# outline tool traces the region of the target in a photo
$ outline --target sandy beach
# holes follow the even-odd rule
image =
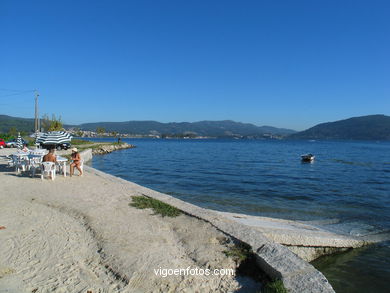
[[[55,180],[41,180],[39,174],[35,178],[16,174],[13,169],[7,168],[3,156],[12,153],[13,149],[0,149],[0,181],[1,185],[0,202],[0,286],[0,292],[178,292],[233,292],[240,287],[234,276],[182,276],[169,276],[165,278],[155,274],[154,270],[196,268],[222,269],[236,268],[235,262],[223,253],[232,244],[228,237],[206,222],[186,215],[170,218],[154,215],[152,210],[140,210],[130,206],[131,196],[142,195],[137,185],[116,180],[112,177],[101,176],[99,172],[86,166],[84,176],[71,178],[58,175]]]

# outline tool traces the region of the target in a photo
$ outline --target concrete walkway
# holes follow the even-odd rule
[[[261,233],[271,240],[283,245],[302,258],[307,261],[311,261],[323,255],[358,247],[366,245],[372,242],[358,237],[342,235],[326,231],[318,227],[311,225],[302,223],[295,221],[264,217],[253,216],[235,213],[217,212],[223,216],[237,222],[253,228]]]

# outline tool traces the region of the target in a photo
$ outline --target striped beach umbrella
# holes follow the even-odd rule
[[[31,135],[29,136],[36,139],[37,139],[44,133],[42,132],[36,132]]]
[[[54,145],[66,142],[70,142],[72,138],[72,137],[69,133],[62,131],[53,131],[51,132],[43,133],[36,139],[36,143],[39,143],[45,145]]]
[[[23,145],[23,143],[22,139],[20,135],[20,133],[18,133],[18,136],[16,142],[16,146],[18,149],[22,149]]]

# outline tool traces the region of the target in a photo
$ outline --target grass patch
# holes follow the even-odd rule
[[[87,149],[91,149],[93,150],[98,149],[105,145],[108,145],[106,144],[93,144],[95,145],[83,146],[78,147],[78,151],[80,152],[85,150]]]
[[[89,144],[93,144],[93,142],[91,141],[80,139],[72,139],[71,143],[73,144],[71,145],[80,145]]]
[[[288,293],[287,289],[284,286],[282,281],[280,280],[276,280],[266,284],[264,288],[262,289],[261,293]]]
[[[151,208],[156,213],[154,214],[159,214],[164,217],[166,216],[171,217],[176,217],[180,215],[181,211],[178,209],[172,206],[158,200],[144,196],[132,196],[132,202],[128,205],[141,209]]]
[[[81,152],[88,149],[92,149],[92,151],[97,150],[95,149],[100,149],[105,146],[116,145],[118,145],[118,143],[101,143],[93,144],[93,142],[88,142],[88,144],[91,143],[91,145],[84,146],[83,144],[78,146],[78,152]],[[124,143],[120,143],[119,145],[123,144]]]
[[[122,145],[126,143],[127,142],[115,142],[111,144],[115,145]]]
[[[97,145],[92,145],[87,148],[91,148],[92,150],[97,149],[102,147],[102,144],[95,144]]]
[[[226,256],[232,258],[235,262],[240,263],[246,260],[250,255],[252,253],[251,248],[249,245],[242,243],[238,243],[233,246],[229,247],[229,249],[222,252],[226,255]]]

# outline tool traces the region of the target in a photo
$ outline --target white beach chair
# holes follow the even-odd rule
[[[84,168],[83,170],[84,163],[84,159],[81,159],[80,162],[80,168],[82,172],[83,175],[84,173]],[[73,163],[73,161],[70,162]]]
[[[41,165],[41,177],[42,181],[44,177],[46,175],[51,175],[51,179],[53,180],[55,179],[56,169],[55,164],[52,162],[43,162]]]
[[[84,160],[82,158],[80,161],[80,170],[81,168],[83,175],[84,173],[84,169],[83,168],[84,164]]]
[[[12,156],[6,156],[7,162],[7,166],[10,168],[15,166],[14,160]]]
[[[36,172],[36,170],[41,169],[41,165],[43,157],[41,156],[35,155],[31,155],[29,164],[31,173],[32,173],[32,177],[34,177]]]
[[[15,168],[15,170],[18,174],[19,173],[21,169],[23,172],[26,171],[28,163],[28,160],[26,158],[19,156],[13,155],[13,164]]]

